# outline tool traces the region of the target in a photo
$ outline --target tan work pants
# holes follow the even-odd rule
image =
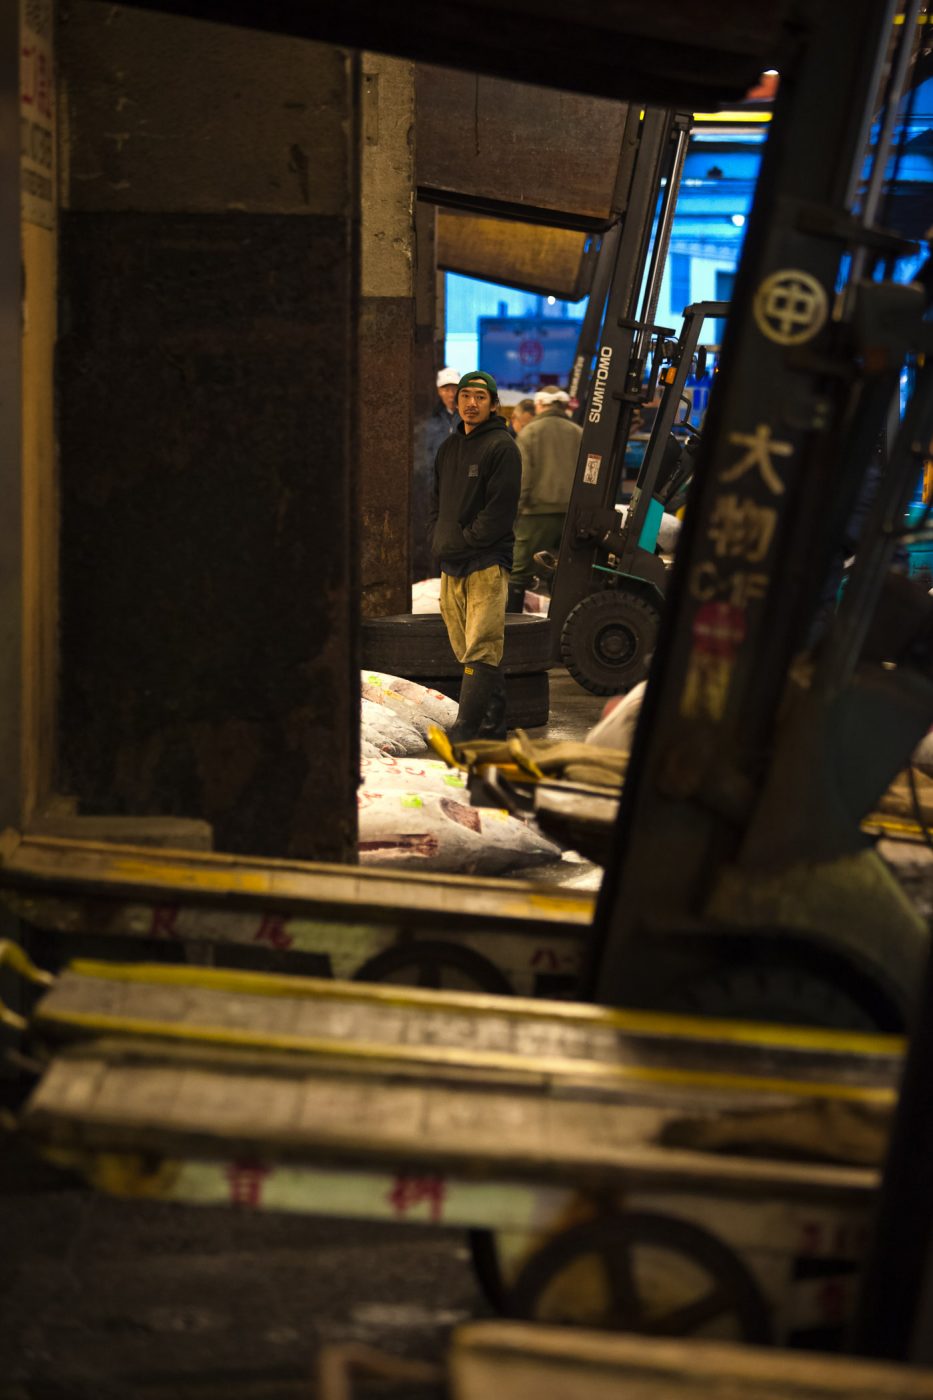
[[[497,667],[501,663],[504,647],[505,614],[509,574],[502,566],[494,565],[461,578],[441,573],[440,608],[454,653],[460,663],[478,661]]]

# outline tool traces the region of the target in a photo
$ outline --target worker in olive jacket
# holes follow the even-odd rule
[[[509,591],[509,611],[522,612],[525,590],[533,584],[536,574],[534,555],[540,551],[556,553],[560,548],[563,526],[571,494],[583,430],[566,416],[567,394],[556,385],[548,385],[534,395],[535,416],[522,430],[518,440],[522,461],[522,486],[515,532],[516,539]]]
[[[441,574],[440,606],[452,648],[463,669],[458,717],[448,736],[455,743],[474,738],[505,738],[506,694],[501,666],[505,635],[505,612],[514,541],[513,529],[521,484],[520,452],[497,411],[499,401],[495,379],[480,370],[462,377],[457,388],[457,406],[462,422],[440,446],[434,466],[433,543]]]

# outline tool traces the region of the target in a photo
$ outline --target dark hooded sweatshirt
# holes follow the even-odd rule
[[[440,446],[434,465],[433,548],[443,572],[459,578],[497,564],[511,570],[514,544],[513,529],[521,486],[521,457],[515,441],[509,436],[502,416],[494,415],[467,434],[462,423]]]

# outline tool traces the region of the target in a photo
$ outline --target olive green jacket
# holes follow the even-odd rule
[[[522,429],[517,438],[522,460],[522,481],[518,514],[552,514],[566,511],[571,492],[583,429],[566,417],[562,409],[552,408],[538,415]]]

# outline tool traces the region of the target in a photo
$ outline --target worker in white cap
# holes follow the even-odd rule
[[[457,389],[461,376],[457,368],[445,367],[438,372],[436,379],[437,395],[438,401],[427,423],[425,438],[425,458],[429,472],[433,473],[434,464],[438,450],[447,437],[454,432],[461,421],[457,408]]]
[[[436,572],[428,520],[434,480],[434,465],[439,448],[457,428],[461,421],[457,408],[457,387],[461,377],[458,369],[447,366],[436,373],[436,397],[432,411],[423,417],[419,416],[414,426],[411,504],[411,559],[413,580],[430,577]]]
[[[522,430],[517,440],[522,459],[522,488],[515,528],[515,547],[508,594],[508,611],[522,612],[525,590],[534,584],[536,573],[534,555],[540,551],[555,553],[559,550],[563,526],[574,478],[582,430],[566,416],[570,396],[557,385],[546,385],[534,395],[535,417]]]

